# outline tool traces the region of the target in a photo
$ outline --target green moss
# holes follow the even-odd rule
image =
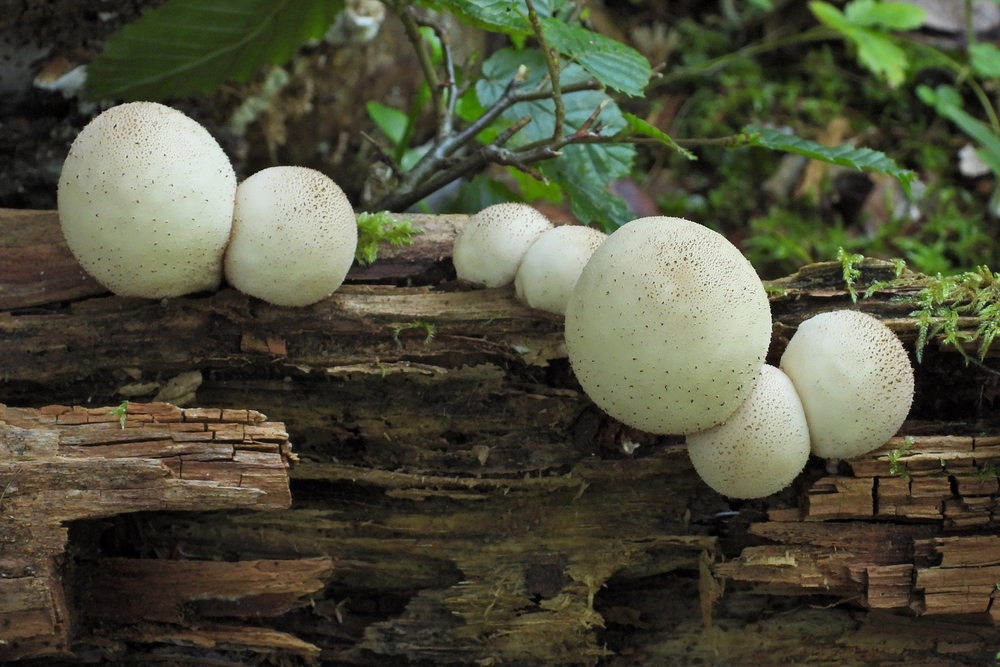
[[[379,244],[384,243],[389,243],[395,247],[412,244],[412,237],[423,232],[423,230],[413,226],[407,220],[397,220],[389,213],[384,211],[375,213],[360,213],[357,217],[359,236],[355,259],[361,264],[365,265],[373,263],[377,258]]]
[[[889,463],[890,464],[889,471],[891,475],[907,479],[909,478],[909,474],[904,464],[900,463],[900,458],[904,456],[909,449],[914,445],[914,438],[911,436],[907,436],[899,447],[888,455]]]
[[[424,344],[426,346],[432,341],[435,335],[435,328],[433,324],[423,321],[416,321],[405,324],[396,326],[393,330],[393,339],[399,347],[404,347],[399,335],[404,331],[416,329],[423,329],[425,333]]]
[[[124,401],[118,406],[107,413],[108,415],[117,416],[120,424],[120,428],[124,429],[127,416],[127,408],[129,404],[129,401]]]

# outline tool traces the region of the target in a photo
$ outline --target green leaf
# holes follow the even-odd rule
[[[524,0],[425,0],[424,5],[452,13],[464,23],[488,31],[524,36],[534,33],[528,19],[527,7]],[[533,4],[539,16],[544,18],[551,16],[566,3],[566,0],[535,0]]]
[[[525,202],[531,203],[538,200],[543,200],[555,204],[560,204],[564,197],[562,190],[559,186],[551,182],[547,184],[520,170],[510,165],[508,172],[517,183],[522,197]]]
[[[366,105],[366,111],[372,120],[392,143],[394,147],[398,146],[402,141],[406,133],[409,123],[409,117],[403,112],[375,101],[369,101]]]
[[[606,190],[610,182],[629,173],[635,153],[634,145],[626,144],[576,144],[564,147],[559,157],[540,163],[538,169],[569,197],[574,214],[583,222],[599,221],[606,230],[613,230],[632,218],[622,201]],[[488,108],[502,93],[521,63],[528,67],[530,73],[522,89],[530,90],[541,82],[547,73],[542,55],[538,50],[505,49],[495,53],[482,66],[483,79],[477,82],[476,89],[480,104]],[[599,119],[605,134],[612,136],[626,128],[627,123],[620,110],[604,91],[582,91],[563,96],[566,113],[566,131],[571,132],[578,128],[604,103]],[[549,99],[515,104],[500,117],[509,123],[530,114],[533,120],[507,143],[507,147],[515,147],[551,138],[555,119],[554,103]],[[570,64],[561,71],[561,83],[565,85],[589,79],[589,74],[576,64]]]
[[[873,73],[884,77],[893,88],[904,82],[909,63],[906,53],[888,37],[875,30],[868,29],[852,22],[835,7],[825,2],[818,1],[809,3],[810,10],[824,24],[837,31],[856,47],[859,63]]]
[[[529,70],[528,77],[521,90],[530,90],[539,85],[548,74],[542,54],[536,49],[523,50],[501,49],[482,64],[482,78],[476,84],[476,91],[481,107],[488,108],[501,96],[520,65],[525,65]],[[605,105],[598,118],[606,133],[610,136],[626,127],[626,122],[617,106],[605,92],[597,90],[587,90],[564,95],[563,100],[566,113],[565,120],[567,132],[578,129],[601,105]],[[517,103],[503,113],[501,118],[511,123],[526,115],[532,116],[532,122],[518,133],[506,144],[510,148],[550,138],[554,130],[555,120],[555,105],[551,99]],[[589,74],[577,65],[571,64],[563,68],[560,79],[563,86],[589,80]]]
[[[321,37],[343,8],[343,0],[172,0],[166,4],[147,12],[137,21],[124,27],[107,41],[103,51],[88,67],[86,99],[161,100],[167,97],[213,92],[224,80],[248,81],[267,63],[284,64],[306,40]]]
[[[957,90],[950,86],[942,85],[932,90],[928,86],[922,85],[917,87],[917,93],[921,100],[930,105],[934,106],[938,114],[954,123],[967,135],[981,145],[979,155],[995,174],[1000,177],[1000,139],[987,124],[973,117],[962,109],[962,100]]]
[[[653,138],[676,151],[689,160],[696,160],[697,158],[692,152],[680,146],[667,134],[631,113],[624,113],[623,115],[629,127],[634,133]]]
[[[580,66],[604,86],[635,97],[642,96],[652,74],[652,70],[647,59],[636,50],[612,39],[579,26],[571,26],[556,17],[541,20],[543,35],[550,46]]]
[[[876,27],[896,31],[905,31],[918,29],[922,26],[926,18],[926,11],[920,7],[906,2],[877,2],[873,0],[855,0],[844,7],[844,16],[847,21],[858,27]]]
[[[612,180],[626,175],[630,172],[635,153],[634,147],[628,144],[602,145],[588,144],[566,145],[560,157],[540,164],[539,169],[552,182],[560,186],[569,197],[573,214],[584,223],[599,222],[606,233],[610,233],[633,218],[622,200],[608,191],[607,187]]]
[[[913,171],[899,167],[896,162],[881,152],[868,148],[856,148],[848,144],[832,147],[824,146],[818,143],[771,129],[747,126],[742,129],[747,136],[748,145],[769,148],[794,153],[826,162],[859,169],[865,169],[888,175],[897,178],[909,196],[910,185],[917,177]]]
[[[1000,78],[1000,48],[991,43],[982,42],[969,45],[968,49],[970,58],[970,63],[978,76],[989,79],[996,78]]]

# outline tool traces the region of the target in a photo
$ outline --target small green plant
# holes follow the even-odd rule
[[[965,344],[978,341],[978,353],[980,362],[997,336],[1000,335],[1000,275],[993,272],[986,266],[980,266],[975,269],[955,276],[936,276],[928,278],[924,286],[914,299],[919,307],[910,314],[917,319],[918,335],[915,347],[918,361],[922,359],[922,354],[930,338],[943,334],[943,342],[952,346],[964,354]],[[961,318],[975,318],[976,329],[970,332],[962,327]]]
[[[400,338],[400,334],[408,330],[421,329],[426,333],[423,343],[426,347],[434,338],[435,334],[435,328],[433,324],[423,321],[415,321],[394,327],[393,332],[393,339],[401,349],[403,344]]]
[[[121,429],[125,429],[125,424],[127,417],[127,409],[130,401],[124,401],[118,406],[106,413],[111,416],[117,416]]]
[[[988,463],[974,470],[971,477],[983,479],[1000,477],[1000,466],[993,463]]]
[[[841,263],[843,281],[850,295],[853,303],[857,301],[857,293],[854,286],[856,280],[861,277],[861,270],[856,266],[864,260],[864,256],[860,254],[848,253],[842,248],[838,248],[837,259]]]
[[[396,220],[389,212],[384,211],[375,213],[358,213],[357,220],[359,237],[355,258],[360,264],[365,265],[372,264],[378,257],[378,248],[381,243],[388,243],[397,247],[411,244],[414,236],[424,231],[414,226],[408,220]]]
[[[889,466],[889,471],[890,475],[899,477],[905,479],[909,479],[909,474],[905,466],[900,460],[915,443],[913,436],[906,436],[903,442],[899,447],[888,454]]]

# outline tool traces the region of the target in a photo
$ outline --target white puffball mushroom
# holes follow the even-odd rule
[[[570,362],[584,390],[597,405],[618,420],[644,431],[661,434],[687,434],[705,430],[726,420],[748,396],[760,372],[771,338],[770,302],[754,269],[736,248],[720,234],[688,220],[656,216],[634,220],[615,231],[598,247],[582,272],[567,306],[565,333]]]
[[[458,233],[454,242],[453,260],[458,278],[487,287],[499,287],[510,284],[514,279],[522,260],[531,246],[541,234],[552,228],[551,222],[542,214],[528,204],[509,202],[488,206],[470,218]]]
[[[564,315],[569,297],[584,267],[595,250],[608,236],[602,232],[588,227],[575,225],[564,225],[546,231],[537,238],[523,258],[514,280],[516,297],[530,307]]]
[[[136,102],[113,107],[94,118],[74,140],[61,172],[58,190],[58,209],[62,230],[72,254],[95,280],[118,295],[161,298],[217,288],[222,279],[222,257],[229,238],[237,180],[228,157],[204,127],[177,110],[152,102]]]
[[[745,499],[766,497],[787,487],[804,468],[810,453],[809,432],[803,407],[792,383],[783,372],[773,366],[763,365],[759,378],[746,401],[723,423],[711,429],[686,436],[689,455],[697,473],[712,489],[725,496]]]
[[[237,189],[232,236],[225,257],[225,275],[230,284],[242,292],[280,306],[306,306],[326,298],[341,285],[353,262],[358,236],[356,217],[346,195],[327,175],[315,170],[293,165],[266,168],[245,180]]]
[[[789,342],[779,364],[796,387],[806,414],[814,455],[825,458],[852,458],[878,448],[897,432],[909,412],[914,391],[913,370],[906,352],[898,338],[879,320],[867,314],[852,310],[840,310],[817,315],[802,322]]]

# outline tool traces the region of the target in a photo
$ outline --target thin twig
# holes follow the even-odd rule
[[[438,123],[437,138],[439,142],[444,140],[452,134],[455,117],[455,110],[459,94],[455,70],[454,55],[451,47],[449,33],[441,24],[426,17],[420,17],[414,14],[414,20],[421,26],[431,28],[441,43],[445,75],[445,79],[439,83],[446,98],[443,110],[438,117]]]
[[[411,7],[406,7],[404,10],[397,12],[409,40],[414,47],[426,81],[430,90],[433,106],[439,120],[445,114],[446,108],[443,96],[441,82],[433,63],[432,57],[425,40],[420,32],[415,10]]]
[[[393,155],[375,139],[362,130],[359,135],[365,140],[372,144],[378,154],[380,159],[389,167],[397,178],[402,176],[403,171]]]
[[[525,0],[528,13],[528,19],[531,24],[548,69],[551,86],[551,94],[555,107],[555,120],[552,140],[557,143],[563,139],[565,116],[565,109],[562,98],[560,68],[557,56],[547,42],[544,36],[541,24],[532,0]]]

